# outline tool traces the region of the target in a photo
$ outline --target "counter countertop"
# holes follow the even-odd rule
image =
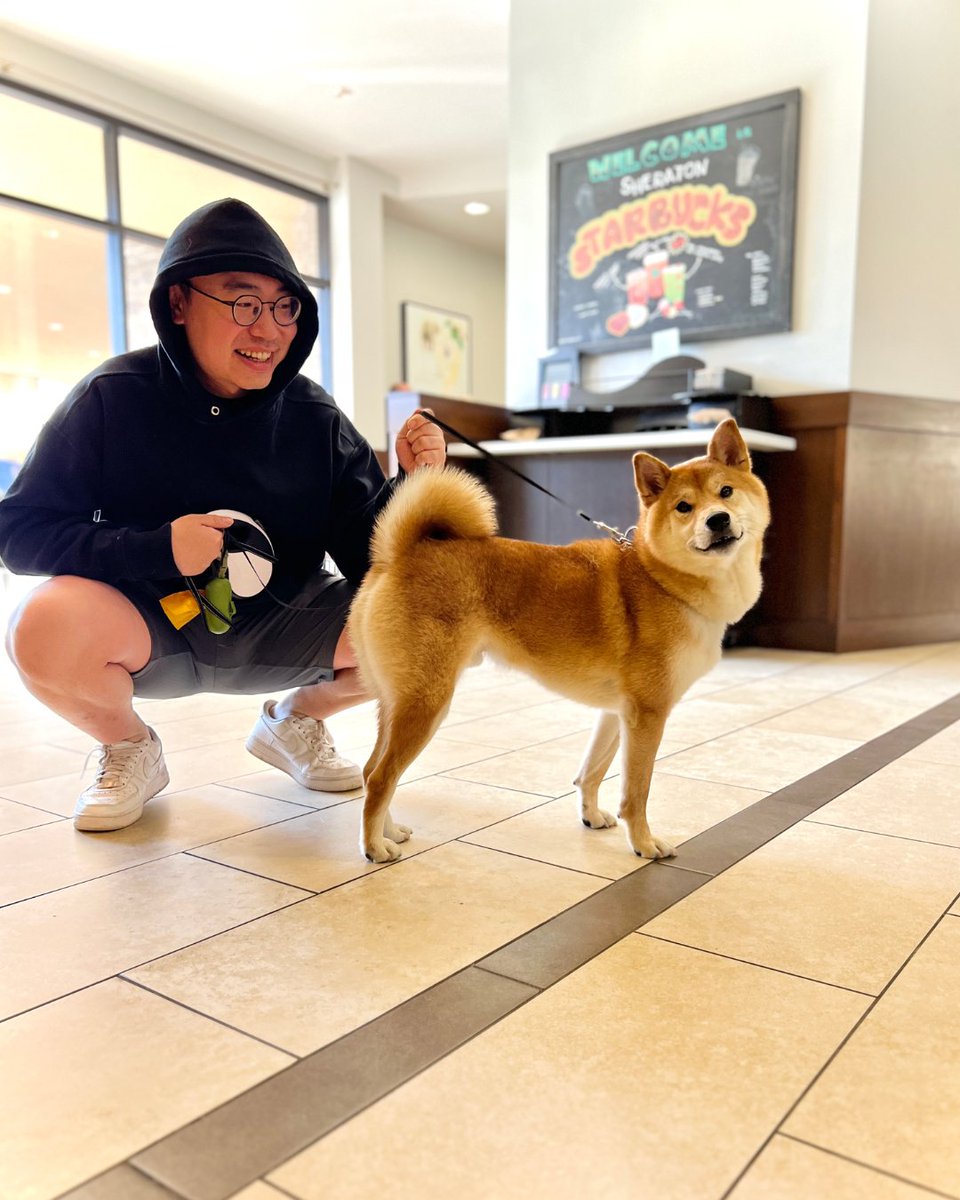
[[[682,429],[676,430],[543,438],[524,440],[491,440],[478,443],[495,456],[540,455],[544,454],[607,451],[629,451],[686,448],[706,448],[713,430]],[[756,451],[791,451],[797,448],[796,438],[742,427],[741,432],[749,449]],[[480,457],[477,450],[463,443],[452,443],[446,448],[449,457]]]

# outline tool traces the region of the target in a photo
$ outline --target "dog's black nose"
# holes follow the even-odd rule
[[[728,513],[722,511],[714,514],[706,520],[706,525],[711,531],[717,533],[723,532],[729,528],[730,524],[730,517]]]

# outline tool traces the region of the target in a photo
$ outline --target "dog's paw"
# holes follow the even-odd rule
[[[676,856],[676,849],[671,843],[651,835],[648,839],[644,839],[638,844],[633,845],[634,853],[641,858],[658,859]]]
[[[583,812],[581,818],[585,827],[592,829],[601,829],[614,827],[617,823],[617,818],[612,814],[600,809],[596,809],[591,812]]]
[[[388,838],[384,838],[378,842],[363,847],[363,851],[367,860],[372,863],[383,863],[395,861],[401,857],[401,851],[396,842]]]
[[[385,827],[385,837],[395,842],[400,843],[409,840],[413,832],[412,828],[404,825],[395,824],[391,821]]]

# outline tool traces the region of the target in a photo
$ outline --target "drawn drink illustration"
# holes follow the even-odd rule
[[[664,268],[662,273],[663,295],[674,305],[683,304],[685,295],[686,266],[682,263],[672,263]]]
[[[648,294],[650,299],[660,299],[663,295],[663,271],[669,262],[669,254],[665,251],[654,251],[644,256],[643,263],[647,273],[648,281]]]

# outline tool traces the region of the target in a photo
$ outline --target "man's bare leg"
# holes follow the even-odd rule
[[[22,601],[11,618],[6,641],[7,651],[28,691],[69,723],[104,744],[148,738],[148,728],[133,710],[133,674],[148,663],[152,646],[149,629],[135,606],[116,589],[98,581],[63,575],[42,583]]]
[[[360,768],[356,763],[339,755],[324,722],[330,716],[369,698],[361,686],[355,657],[347,635],[342,632],[336,648],[333,663],[335,678],[330,681],[296,689],[265,708],[246,742],[246,749],[256,757],[288,774],[301,785],[312,790],[339,792],[359,787],[362,780]]]
[[[133,674],[148,663],[152,640],[145,622],[133,604],[117,590],[101,582],[64,575],[41,584],[17,608],[8,627],[7,648],[27,690],[56,713],[103,745],[95,780],[79,794],[73,824],[82,832],[107,832],[125,828],[140,818],[145,803],[165,787],[170,780],[159,740],[133,711]]]
[[[285,718],[294,713],[299,713],[321,721],[339,712],[371,699],[361,684],[355,653],[345,628],[341,634],[335,650],[333,665],[336,677],[331,681],[299,688],[289,693],[274,704],[274,715],[279,718]]]

